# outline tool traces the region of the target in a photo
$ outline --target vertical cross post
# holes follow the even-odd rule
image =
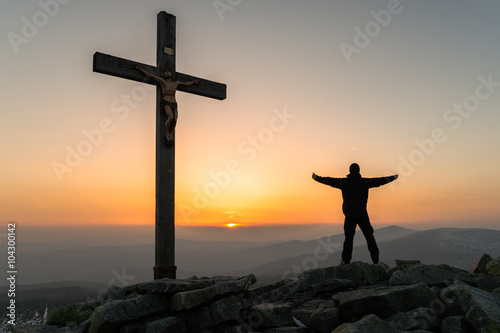
[[[155,210],[155,258],[154,279],[169,278],[176,278],[175,253],[175,145],[166,146],[164,142],[165,134],[165,124],[167,117],[165,113],[162,109],[162,94],[161,87],[157,85],[156,122],[156,171],[155,175],[156,179]],[[157,68],[162,72],[169,69],[172,74],[172,81],[175,81],[176,67],[175,69],[176,20],[175,16],[160,11],[157,18]]]
[[[93,59],[93,71],[150,84],[157,84],[156,105],[156,150],[155,199],[156,203],[155,212],[155,260],[154,279],[169,278],[176,278],[175,253],[175,148],[174,141],[167,145],[165,141],[166,135],[165,125],[167,118],[164,108],[164,92],[161,85],[145,76],[143,72],[139,71],[137,65],[149,73],[161,77],[166,70],[170,71],[172,81],[186,82],[191,81],[198,81],[198,85],[178,85],[177,90],[202,96],[222,100],[226,98],[226,85],[219,83],[176,72],[175,58],[176,54],[176,16],[161,11],[157,17],[157,63],[156,67],[96,52]]]

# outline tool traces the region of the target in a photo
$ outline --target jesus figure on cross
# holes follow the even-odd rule
[[[166,135],[165,140],[165,144],[168,146],[172,145],[174,142],[173,134],[176,126],[178,115],[178,110],[177,103],[175,98],[175,94],[178,86],[189,86],[195,84],[200,84],[200,80],[188,81],[189,82],[172,81],[172,74],[168,69],[164,73],[164,77],[160,77],[155,75],[148,72],[143,68],[138,65],[134,67],[142,72],[142,73],[158,82],[162,89],[164,109],[166,113],[168,118],[165,123]]]

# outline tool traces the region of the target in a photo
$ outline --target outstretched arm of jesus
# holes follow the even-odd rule
[[[156,80],[157,81],[163,80],[161,78],[155,75],[148,72],[143,68],[138,65],[137,65],[134,67],[143,73],[143,74]]]
[[[200,81],[198,80],[194,80],[192,81],[182,82],[178,82],[178,85],[183,86],[189,86],[194,84],[199,85],[200,83]]]

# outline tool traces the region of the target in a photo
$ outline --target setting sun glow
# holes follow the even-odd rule
[[[94,1],[73,1],[50,16],[43,1],[3,1],[1,10],[0,45],[2,108],[0,124],[2,163],[0,167],[0,220],[35,226],[144,225],[153,227],[155,222],[156,166],[156,129],[165,125],[157,122],[157,93],[154,85],[93,72],[92,55],[97,51],[154,66],[157,42],[157,13],[162,10],[177,16],[176,71],[227,85],[227,99],[218,100],[180,91],[176,94],[178,118],[175,129],[175,170],[175,206],[175,227],[214,227],[233,236],[257,226],[282,225],[343,224],[342,191],[314,182],[312,172],[325,177],[345,177],[352,162],[360,164],[362,177],[380,177],[399,174],[397,181],[369,191],[368,212],[375,227],[381,224],[486,227],[500,228],[500,155],[496,144],[500,141],[500,83],[497,2],[490,1],[478,6],[471,1],[402,2],[394,8],[402,12],[389,23],[374,14],[387,13],[387,0],[370,2],[326,1],[295,1],[292,7],[285,1],[248,1],[220,14],[209,2],[185,1],[126,1],[120,9]],[[41,16],[51,22],[37,22]]]

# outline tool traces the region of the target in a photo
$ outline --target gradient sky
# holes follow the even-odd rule
[[[179,118],[176,133],[176,223],[185,225],[342,223],[341,192],[310,180],[313,171],[323,176],[344,177],[351,162],[358,162],[365,178],[399,173],[400,178],[392,184],[370,191],[369,211],[373,224],[483,226],[494,227],[500,219],[500,155],[499,150],[500,60],[500,3],[494,0],[477,2],[458,0],[431,1],[391,0],[349,1],[245,0],[195,1],[69,0],[11,1],[1,0],[0,23],[1,102],[0,135],[2,162],[0,166],[0,221],[17,221],[26,225],[154,224],[154,164],[155,92],[146,85],[92,72],[92,55],[96,51],[154,65],[156,50],[156,14],[162,10],[177,16],[177,71],[228,84],[227,98],[224,102],[178,92]],[[77,158],[68,151],[81,151]]]

